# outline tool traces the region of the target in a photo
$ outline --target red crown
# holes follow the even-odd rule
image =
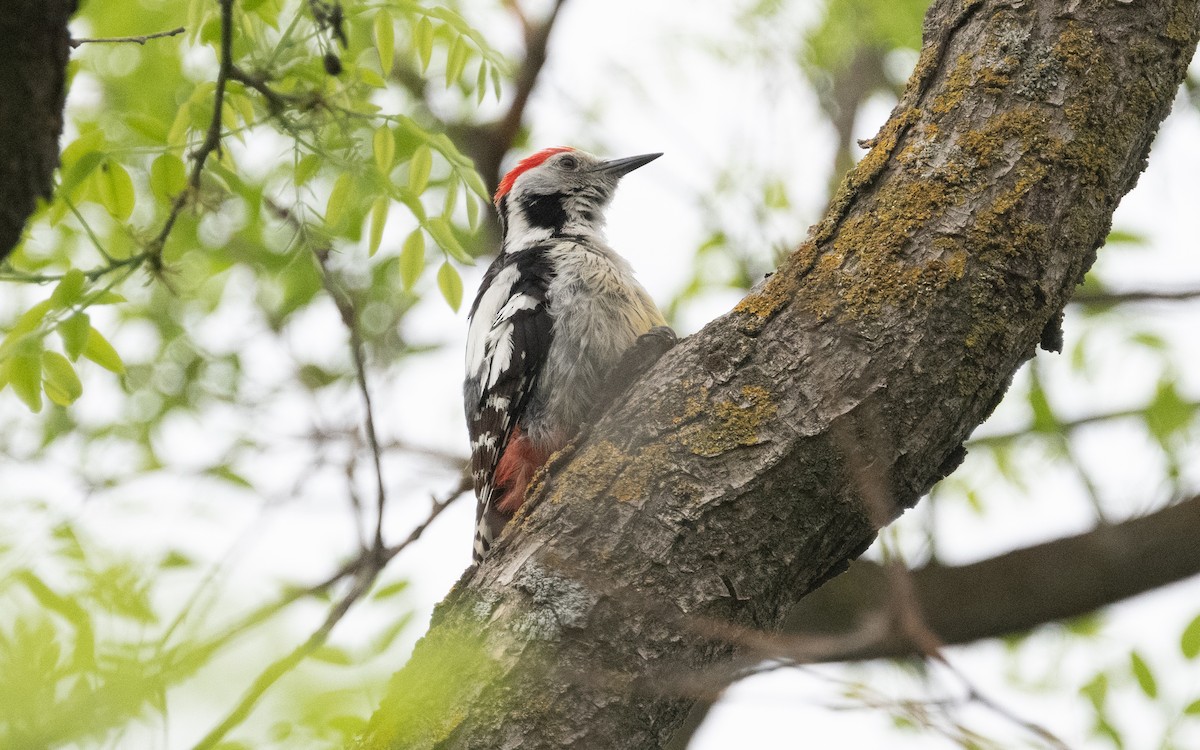
[[[525,172],[538,166],[555,154],[575,150],[570,147],[550,147],[542,150],[521,160],[515,167],[506,174],[499,184],[494,196],[494,202],[498,205],[501,199],[508,193],[519,176]]]

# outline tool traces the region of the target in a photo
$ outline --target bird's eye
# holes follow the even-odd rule
[[[557,164],[562,168],[568,170],[574,170],[578,168],[579,164],[577,157],[569,154],[560,157]]]

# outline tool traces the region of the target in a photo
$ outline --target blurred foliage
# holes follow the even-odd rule
[[[232,61],[221,111],[221,145],[203,167],[196,190],[189,184],[212,119],[221,59],[221,7],[217,1],[87,0],[72,23],[76,37],[136,36],[183,26],[185,34],[134,43],[80,45],[69,63],[70,96],[57,189],[30,220],[24,240],[0,269],[0,409],[22,427],[0,438],[8,468],[62,460],[83,494],[123,491],[139,482],[186,477],[237,497],[285,498],[322,471],[354,475],[363,446],[346,330],[325,346],[309,335],[315,319],[330,314],[317,252],[328,252],[333,280],[351,302],[372,371],[383,372],[432,347],[406,338],[406,317],[431,289],[457,311],[463,299],[462,268],[481,250],[475,236],[491,200],[484,181],[448,134],[441,112],[465,119],[500,97],[511,66],[452,4],[430,5],[402,0],[332,4],[307,0],[240,0],[233,4]],[[147,538],[144,548],[119,551],[77,538],[70,510],[41,502],[35,489],[30,498],[5,497],[7,517],[33,526],[3,538],[0,552],[0,747],[110,746],[141,742],[169,719],[172,696],[229,684],[204,721],[216,721],[287,642],[297,642],[296,613],[323,606],[338,584],[308,590],[268,589],[252,608],[230,587],[221,561],[202,561]],[[252,744],[257,748],[343,744],[358,730],[409,629],[402,583],[392,584],[358,607],[390,614],[355,650],[327,643],[280,686],[291,708]],[[232,413],[247,427],[211,434],[210,456],[182,463],[168,434],[185,423],[201,428]],[[281,482],[275,474],[281,455],[305,467]],[[313,415],[310,440],[303,420],[287,421],[305,403]],[[258,643],[255,657],[229,661]]]

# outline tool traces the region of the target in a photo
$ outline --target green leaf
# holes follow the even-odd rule
[[[493,197],[489,193],[483,180],[472,165],[471,168],[460,171],[460,175],[467,186],[486,203],[491,203]]]
[[[424,72],[428,68],[431,58],[433,48],[434,36],[434,31],[432,23],[426,17],[422,17],[418,22],[414,30],[414,44],[421,62],[421,71]]]
[[[326,644],[313,651],[310,658],[317,661],[339,666],[348,666],[354,663],[354,660],[346,650]]]
[[[151,165],[150,174],[150,187],[155,196],[164,201],[172,200],[186,189],[187,181],[186,167],[180,158],[170,153],[164,153],[157,157]]]
[[[1183,710],[1183,714],[1190,716],[1200,716],[1200,699],[1197,699],[1188,704]]]
[[[1092,730],[1094,734],[1105,737],[1110,741],[1119,749],[1126,747],[1121,735],[1115,727],[1103,717],[1097,717],[1097,721]]]
[[[502,97],[502,85],[501,74],[497,67],[493,66],[491,69],[491,77],[493,92],[497,101],[500,101]]]
[[[480,219],[480,203],[472,196],[468,196],[465,200],[469,227],[474,231],[478,230]]]
[[[229,465],[222,464],[207,468],[204,473],[209,476],[220,479],[236,486],[248,489],[253,489],[253,484],[246,478],[232,469]]]
[[[405,591],[409,588],[409,582],[404,580],[391,583],[376,590],[372,596],[372,600],[380,600],[393,597]]]
[[[128,301],[124,296],[110,290],[103,290],[93,295],[88,301],[87,305],[102,305],[122,303]]]
[[[456,313],[462,303],[463,287],[461,277],[455,268],[448,262],[443,262],[437,274],[437,280],[439,288],[444,298]]]
[[[375,131],[373,139],[373,151],[377,168],[385,176],[389,174],[395,162],[395,153],[396,149],[395,136],[390,127],[386,125],[380,127]]]
[[[317,171],[322,163],[320,157],[315,154],[307,154],[297,162],[293,175],[293,183],[298,186],[305,184]]]
[[[394,61],[394,26],[392,17],[386,9],[382,9],[374,16],[374,34],[376,46],[380,61],[381,70],[386,78],[390,75]]]
[[[102,204],[112,216],[122,222],[127,221],[133,210],[135,202],[135,194],[132,179],[123,166],[111,159],[107,159],[101,163],[98,171],[94,173],[93,178]]]
[[[481,105],[487,92],[487,76],[488,66],[485,60],[481,60],[477,75],[475,88],[476,98],[476,106]]]
[[[195,566],[196,562],[191,557],[184,553],[177,550],[170,550],[159,563],[159,567],[165,569],[191,568]]]
[[[330,194],[325,213],[326,224],[331,227],[337,226],[345,216],[353,185],[351,174],[344,172],[338,177]]]
[[[407,291],[412,289],[424,269],[425,259],[425,247],[424,232],[419,228],[409,234],[404,243],[399,260],[399,269],[403,288]]]
[[[83,351],[83,355],[97,364],[119,375],[125,374],[125,367],[117,352],[98,330],[93,327],[89,327],[88,337]]]
[[[104,151],[105,143],[104,130],[97,128],[85,133],[63,149],[60,159],[61,165],[61,177],[58,192],[68,196],[76,196],[76,190],[91,174],[107,156]]]
[[[370,68],[363,66],[356,66],[354,69],[355,73],[362,82],[374,88],[386,88],[387,84],[383,77]],[[358,108],[361,110],[364,105],[360,103]]]
[[[1105,245],[1117,244],[1146,245],[1148,241],[1145,235],[1134,231],[1115,229],[1110,232],[1105,241]]]
[[[96,128],[82,134],[63,149],[60,157],[61,165],[64,174],[73,169],[88,155],[103,151],[106,144],[104,129]]]
[[[369,251],[369,256],[373,257],[379,249],[385,224],[387,220],[390,201],[387,196],[382,195],[377,197],[373,203],[370,214]]]
[[[191,123],[192,116],[191,107],[191,102],[187,101],[182,104],[177,111],[175,118],[168,132],[167,138],[168,144],[174,147],[181,148],[186,145],[187,132]]]
[[[1153,351],[1158,352],[1165,352],[1168,348],[1168,344],[1166,340],[1157,334],[1147,331],[1141,331],[1130,336],[1130,341]]]
[[[1165,379],[1158,384],[1155,396],[1143,413],[1147,428],[1153,437],[1162,445],[1166,445],[1172,436],[1185,430],[1192,422],[1196,412],[1196,407],[1180,396],[1173,381]]]
[[[16,394],[32,412],[39,412],[42,407],[42,379],[41,362],[42,340],[29,337],[5,363],[6,370],[4,379],[10,384]]]
[[[12,326],[7,335],[5,341],[6,345],[11,341],[15,341],[25,334],[37,329],[46,315],[53,307],[52,300],[46,299],[34,305],[23,313]]]
[[[452,215],[457,204],[459,189],[459,180],[451,179],[447,181],[442,214],[448,217]]]
[[[1200,615],[1197,615],[1186,627],[1183,632],[1181,638],[1181,650],[1184,656],[1189,659],[1194,659],[1200,655]]]
[[[1032,431],[1047,434],[1059,433],[1060,429],[1060,424],[1050,405],[1046,394],[1036,376],[1031,383],[1029,395],[1029,403],[1033,413]]]
[[[54,351],[44,351],[41,360],[44,392],[55,403],[61,406],[67,406],[74,402],[82,393],[82,385],[74,368],[66,357]]]
[[[427,220],[426,227],[432,237],[446,253],[463,264],[470,265],[474,263],[474,258],[468,254],[458,241],[448,220],[443,217],[435,217]]]
[[[432,152],[426,145],[421,145],[415,151],[409,165],[408,189],[415,195],[421,195],[427,187],[432,167]]]
[[[1104,710],[1109,688],[1109,683],[1107,675],[1102,672],[1097,674],[1087,683],[1081,687],[1079,692],[1088,699],[1097,714],[1102,714]]]
[[[461,77],[469,57],[469,49],[464,39],[460,35],[452,44],[448,53],[445,74],[445,83],[448,88],[454,85]]]
[[[91,329],[89,316],[85,313],[80,312],[58,324],[57,329],[58,334],[63,344],[64,351],[71,360],[76,360],[84,351]]]
[[[1157,683],[1149,666],[1141,655],[1135,650],[1130,652],[1130,665],[1131,671],[1143,693],[1148,697],[1152,699],[1156,698],[1158,694]]]
[[[73,268],[66,272],[55,288],[50,298],[52,305],[57,308],[65,308],[71,306],[80,299],[86,282],[86,278],[83,272]]]

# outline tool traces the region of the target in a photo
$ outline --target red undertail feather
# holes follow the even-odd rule
[[[517,426],[512,434],[494,472],[497,499],[492,505],[500,512],[511,517],[522,505],[529,482],[536,470],[545,464],[551,452],[538,450]]]
[[[501,181],[494,196],[494,202],[498,205],[502,197],[510,191],[517,178],[523,173],[538,166],[555,154],[575,150],[570,147],[550,147],[542,150],[522,160],[511,170],[505,176]]]

